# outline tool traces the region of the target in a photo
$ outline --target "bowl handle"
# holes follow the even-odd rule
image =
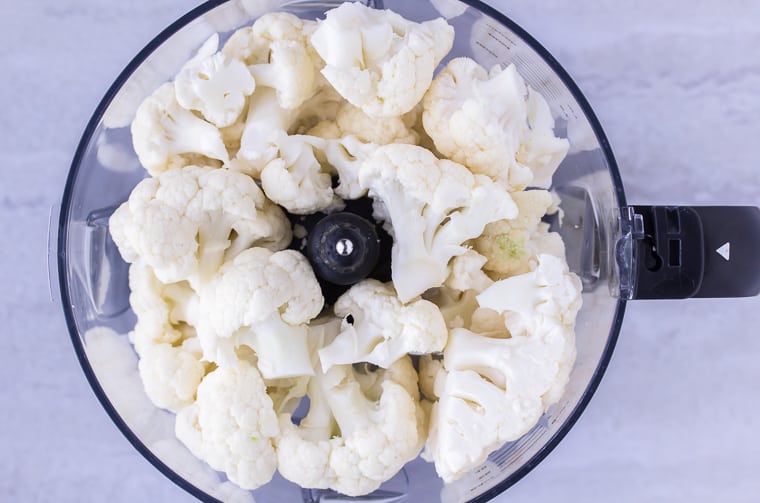
[[[620,278],[620,296],[629,299],[669,299],[735,297],[750,297],[760,293],[760,208],[747,206],[628,206],[621,209],[618,221],[619,237],[615,242],[615,256]]]

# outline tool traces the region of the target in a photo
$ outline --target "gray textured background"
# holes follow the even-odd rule
[[[107,418],[81,374],[58,307],[48,299],[46,246],[49,207],[59,200],[67,169],[81,131],[104,91],[127,62],[158,31],[197,3],[189,0],[136,0],[128,2],[85,0],[0,1],[1,134],[0,237],[0,326],[3,360],[0,369],[0,502],[73,502],[192,501],[190,497],[162,476],[130,446]],[[760,203],[760,1],[700,1],[491,0],[540,40],[575,78],[596,111],[617,155],[631,203]],[[612,365],[585,414],[552,455],[498,501],[538,503],[564,501],[605,502],[756,502],[760,496],[760,420],[760,298],[727,301],[639,302],[630,305]]]

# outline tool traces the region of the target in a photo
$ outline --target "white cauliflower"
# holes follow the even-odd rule
[[[335,195],[343,199],[357,199],[367,194],[367,188],[362,186],[359,182],[359,175],[362,165],[379,146],[373,143],[365,143],[352,134],[338,139],[327,139],[321,154],[325,158],[325,162],[334,169],[338,176],[338,186],[334,188]]]
[[[309,130],[307,134],[325,140],[315,152],[320,161],[331,167],[338,175],[339,184],[334,190],[335,195],[343,199],[355,199],[365,196],[368,190],[359,184],[359,172],[362,165],[378,146],[395,143],[416,144],[419,135],[410,128],[408,116],[374,118],[367,115],[360,109],[348,103],[344,103],[338,110],[334,120],[322,120]],[[312,141],[313,145],[317,146],[316,142]]]
[[[320,313],[324,302],[320,287],[306,258],[297,251],[286,250],[275,253],[265,248],[250,248],[224,265],[202,292],[200,301],[201,323],[198,332],[205,359],[226,366],[234,365],[238,359],[234,350],[242,344],[255,350],[258,361],[257,365],[263,376],[268,379],[295,377],[314,374],[312,356],[316,349],[310,347],[309,332],[306,324]]]
[[[137,110],[131,128],[133,146],[140,162],[150,175],[156,176],[169,169],[201,162],[207,164],[224,163],[230,159],[219,130],[215,126],[196,116],[177,102],[174,83],[166,83],[158,88],[155,92],[143,101]]]
[[[242,251],[252,246],[262,246],[277,250],[286,247],[291,239],[290,225],[282,210],[268,201],[253,180],[246,175],[229,170],[190,166],[168,171],[156,177],[142,180],[131,193],[129,199],[115,211],[109,221],[111,234],[123,258],[129,263],[140,259],[153,268],[159,280],[166,283],[188,280],[197,290],[216,273],[223,262],[230,260]]]
[[[504,219],[513,218],[517,215],[517,207],[507,191],[484,175],[474,175],[463,166],[448,160],[439,160],[430,152],[418,146],[395,144],[379,147],[361,167],[359,181],[373,199],[382,201],[382,211],[375,211],[390,223],[394,237],[392,252],[392,276],[394,285],[402,302],[407,302],[430,288],[442,285],[449,276],[448,263],[453,257],[464,254],[467,250],[463,243],[480,235],[488,223]]]
[[[456,328],[469,327],[472,322],[473,314],[478,308],[476,297],[479,292],[472,290],[462,291],[445,286],[433,289],[425,293],[424,298],[434,303],[439,309],[445,321],[446,325],[449,329]]]
[[[255,367],[246,361],[241,361],[237,367],[218,368],[206,376],[198,387],[196,402],[180,411],[177,416],[175,426],[176,437],[197,457],[203,460],[216,470],[224,472],[228,479],[244,489],[254,489],[270,481],[277,467],[277,458],[272,442],[280,432],[277,417],[261,376]]]
[[[328,139],[338,139],[352,135],[362,142],[383,145],[394,143],[416,144],[419,138],[418,134],[410,128],[410,124],[405,116],[379,117],[372,117],[368,115],[359,108],[345,102],[338,110],[334,121],[323,121],[316,125],[308,134]]]
[[[331,172],[318,161],[315,149],[324,149],[326,144],[324,139],[305,135],[289,135],[282,133],[274,139],[278,147],[278,156],[269,162],[263,169],[260,176],[263,190],[270,199],[293,214],[311,214],[322,211],[327,212],[336,209],[342,209],[343,203],[333,190]]]
[[[158,280],[151,268],[140,260],[130,265],[129,272],[130,305],[137,318],[135,326],[129,337],[139,356],[145,347],[163,343],[174,345],[179,344],[186,335],[185,330],[196,325],[197,317],[198,296],[186,281],[166,284]]]
[[[323,370],[328,370],[335,365],[368,362],[383,368],[387,368],[408,353],[421,354],[441,351],[446,343],[448,333],[444,319],[439,310],[432,302],[420,299],[405,305],[397,297],[392,285],[382,283],[373,279],[367,279],[353,286],[336,301],[333,308],[336,316],[343,318],[340,332],[332,342],[318,351]]]
[[[202,353],[197,337],[188,337],[179,345],[162,343],[144,347],[137,366],[147,395],[156,406],[176,412],[195,401],[196,391],[203,378],[210,369],[209,365],[202,360]]]
[[[130,266],[129,277],[131,306],[137,318],[136,324],[129,336],[140,358],[138,368],[147,395],[157,407],[176,411],[194,401],[197,387],[211,366],[203,362],[196,331],[198,296],[186,282],[164,284],[157,280],[150,267],[138,262]]]
[[[551,255],[540,255],[537,268],[532,272],[498,281],[477,297],[479,306],[504,317],[487,315],[489,326],[497,319],[503,320],[499,330],[479,333],[463,328],[451,329],[444,355],[445,372],[437,372],[434,393],[439,399],[433,408],[430,431],[426,448],[426,456],[435,462],[438,474],[448,483],[484,462],[488,454],[508,441],[517,440],[534,426],[544,411],[561,397],[575,358],[574,321],[581,304],[581,285],[578,277],[569,272],[565,261]]]
[[[253,65],[265,63],[269,60],[271,44],[278,41],[290,41],[308,44],[308,38],[313,32],[317,25],[316,21],[305,20],[287,12],[270,12],[259,17],[252,26],[241,28],[232,34],[222,49],[222,53],[230,57],[239,58],[248,65]]]
[[[327,12],[325,20],[321,21],[311,38],[312,45],[327,64],[321,73],[348,102],[360,108],[368,115],[375,117],[386,117],[399,116],[409,111],[420,101],[431,82],[435,68],[452,47],[455,30],[441,18],[421,23],[412,22],[389,10],[376,10],[355,2],[347,2]]]
[[[316,26],[316,22],[303,20],[292,14],[281,12],[262,15],[251,27],[241,29],[234,33],[224,47],[221,53],[244,60],[248,64],[257,86],[266,86],[275,90],[278,104],[285,109],[293,110],[299,107],[316,93],[322,84],[319,72],[324,64],[308,40]]]
[[[263,170],[271,161],[281,156],[283,150],[287,151],[286,156],[292,156],[293,148],[302,149],[311,148],[324,141],[320,138],[312,137],[309,142],[291,140],[285,144],[281,144],[292,133],[305,132],[321,121],[334,119],[338,108],[336,95],[327,89],[321,91],[297,110],[287,110],[281,107],[276,100],[274,90],[267,88],[261,88],[254,93],[249,102],[248,112],[239,142],[239,147],[236,157],[231,163],[233,169],[244,172],[259,179]]]
[[[548,189],[551,185],[554,173],[568,153],[570,145],[568,139],[556,137],[554,133],[555,121],[548,103],[540,93],[528,85],[527,103],[527,115],[528,128],[525,132],[516,155],[517,162],[531,169],[533,177],[531,186]]]
[[[468,250],[463,254],[452,259],[450,266],[451,271],[449,277],[446,281],[446,286],[461,291],[473,290],[480,292],[487,288],[493,282],[483,270],[483,268],[488,259],[482,255],[473,250]]]
[[[443,371],[443,362],[442,355],[435,355],[429,354],[420,356],[418,362],[418,375],[419,387],[422,398],[430,402],[435,402],[438,398],[435,393],[435,381],[438,373]]]
[[[269,62],[255,65],[249,67],[258,85],[271,87],[276,90],[278,103],[285,109],[296,109],[317,92],[319,80],[319,59],[307,45],[293,41],[275,41],[270,47],[270,55]]]
[[[393,12],[347,1],[314,22],[283,12],[264,14],[251,27],[237,30],[219,52],[219,36],[212,36],[171,82],[161,86],[139,106],[131,128],[135,151],[152,178],[141,181],[109,220],[112,238],[130,267],[130,303],[138,321],[129,336],[140,359],[137,366],[147,395],[156,406],[176,412],[175,433],[194,455],[244,489],[254,489],[271,480],[275,471],[304,488],[332,489],[349,496],[368,495],[422,451],[447,483],[482,464],[490,452],[526,433],[563,392],[575,359],[574,322],[581,303],[579,279],[568,271],[561,239],[540,219],[557,205],[546,190],[523,191],[529,186],[546,188],[567,152],[568,141],[554,137],[554,120],[547,101],[520,78],[514,65],[487,71],[468,58],[453,59],[433,81],[433,72],[452,48],[455,30],[442,18],[416,24]],[[368,278],[352,286],[326,312],[320,284],[305,256],[287,248],[293,235],[286,213],[306,215],[343,209],[345,200],[370,196],[374,217],[393,238],[390,284]],[[290,417],[307,398],[309,412],[297,426]],[[451,3],[444,12],[458,16],[464,7]]]
[[[472,242],[474,250],[488,259],[483,268],[494,280],[528,272],[534,267],[539,253],[550,254],[559,257],[565,257],[564,245],[559,234],[549,231],[549,224],[542,222],[542,217],[552,208],[553,199],[549,192],[542,190],[532,190],[513,193],[512,197],[519,209],[518,215],[515,219],[497,221],[486,226],[483,233]]]
[[[554,121],[547,103],[540,94],[526,85],[513,64],[504,69],[496,65],[489,73],[470,58],[456,58],[449,62],[432,83],[423,100],[423,125],[441,154],[468,167],[475,173],[485,174],[508,185],[511,190],[521,190],[529,185],[548,188],[554,172],[566,155],[569,145],[568,140],[556,138],[553,133]]]
[[[175,80],[176,97],[179,104],[189,110],[196,110],[207,120],[219,128],[227,127],[235,123],[245,107],[247,97],[254,92],[256,84],[251,73],[243,62],[236,58],[232,58],[220,52],[215,52],[219,36],[215,36],[217,41],[212,47],[214,52],[192,60],[183,66]]]
[[[285,135],[297,118],[297,112],[292,110],[285,110],[276,102],[274,90],[267,88],[260,88],[250,97],[248,112],[241,136],[239,150],[235,159],[232,164],[233,168],[258,178],[266,165],[272,160],[276,158],[279,152],[278,139]]]
[[[303,487],[316,488],[330,488],[350,496],[368,494],[394,475],[408,462],[417,456],[426,433],[424,415],[420,406],[415,373],[408,356],[399,360],[378,381],[368,382],[365,378],[365,390],[350,365],[333,367],[325,373],[319,373],[310,380],[308,390],[310,405],[308,414],[297,426],[292,423],[289,413],[280,416],[281,433],[276,442],[279,471],[283,477]]]

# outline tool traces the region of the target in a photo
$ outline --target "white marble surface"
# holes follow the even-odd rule
[[[126,63],[159,30],[197,3],[190,0],[37,0],[30,2],[0,1],[0,58],[2,98],[0,148],[5,159],[0,184],[0,257],[0,319],[3,360],[0,377],[0,502],[74,502],[193,501],[142,458],[113,426],[91,392],[75,358],[58,306],[50,303],[46,268],[48,211],[59,199],[67,170],[82,128],[106,88]],[[740,0],[647,0],[628,2],[585,0],[491,0],[546,45],[580,85],[603,123],[621,166],[629,200],[638,203],[760,203],[760,3]],[[548,459],[502,497],[501,502],[757,502],[760,498],[760,383],[760,299],[630,303],[616,353],[598,392],[580,421]]]

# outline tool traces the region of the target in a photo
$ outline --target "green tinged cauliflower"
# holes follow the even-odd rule
[[[557,233],[549,232],[549,226],[541,220],[553,204],[552,197],[548,191],[540,190],[530,190],[511,194],[518,208],[517,218],[501,220],[487,225],[483,233],[472,242],[473,249],[487,259],[483,268],[494,280],[528,272],[536,263],[537,253],[546,253],[564,258],[565,251],[561,238]]]

